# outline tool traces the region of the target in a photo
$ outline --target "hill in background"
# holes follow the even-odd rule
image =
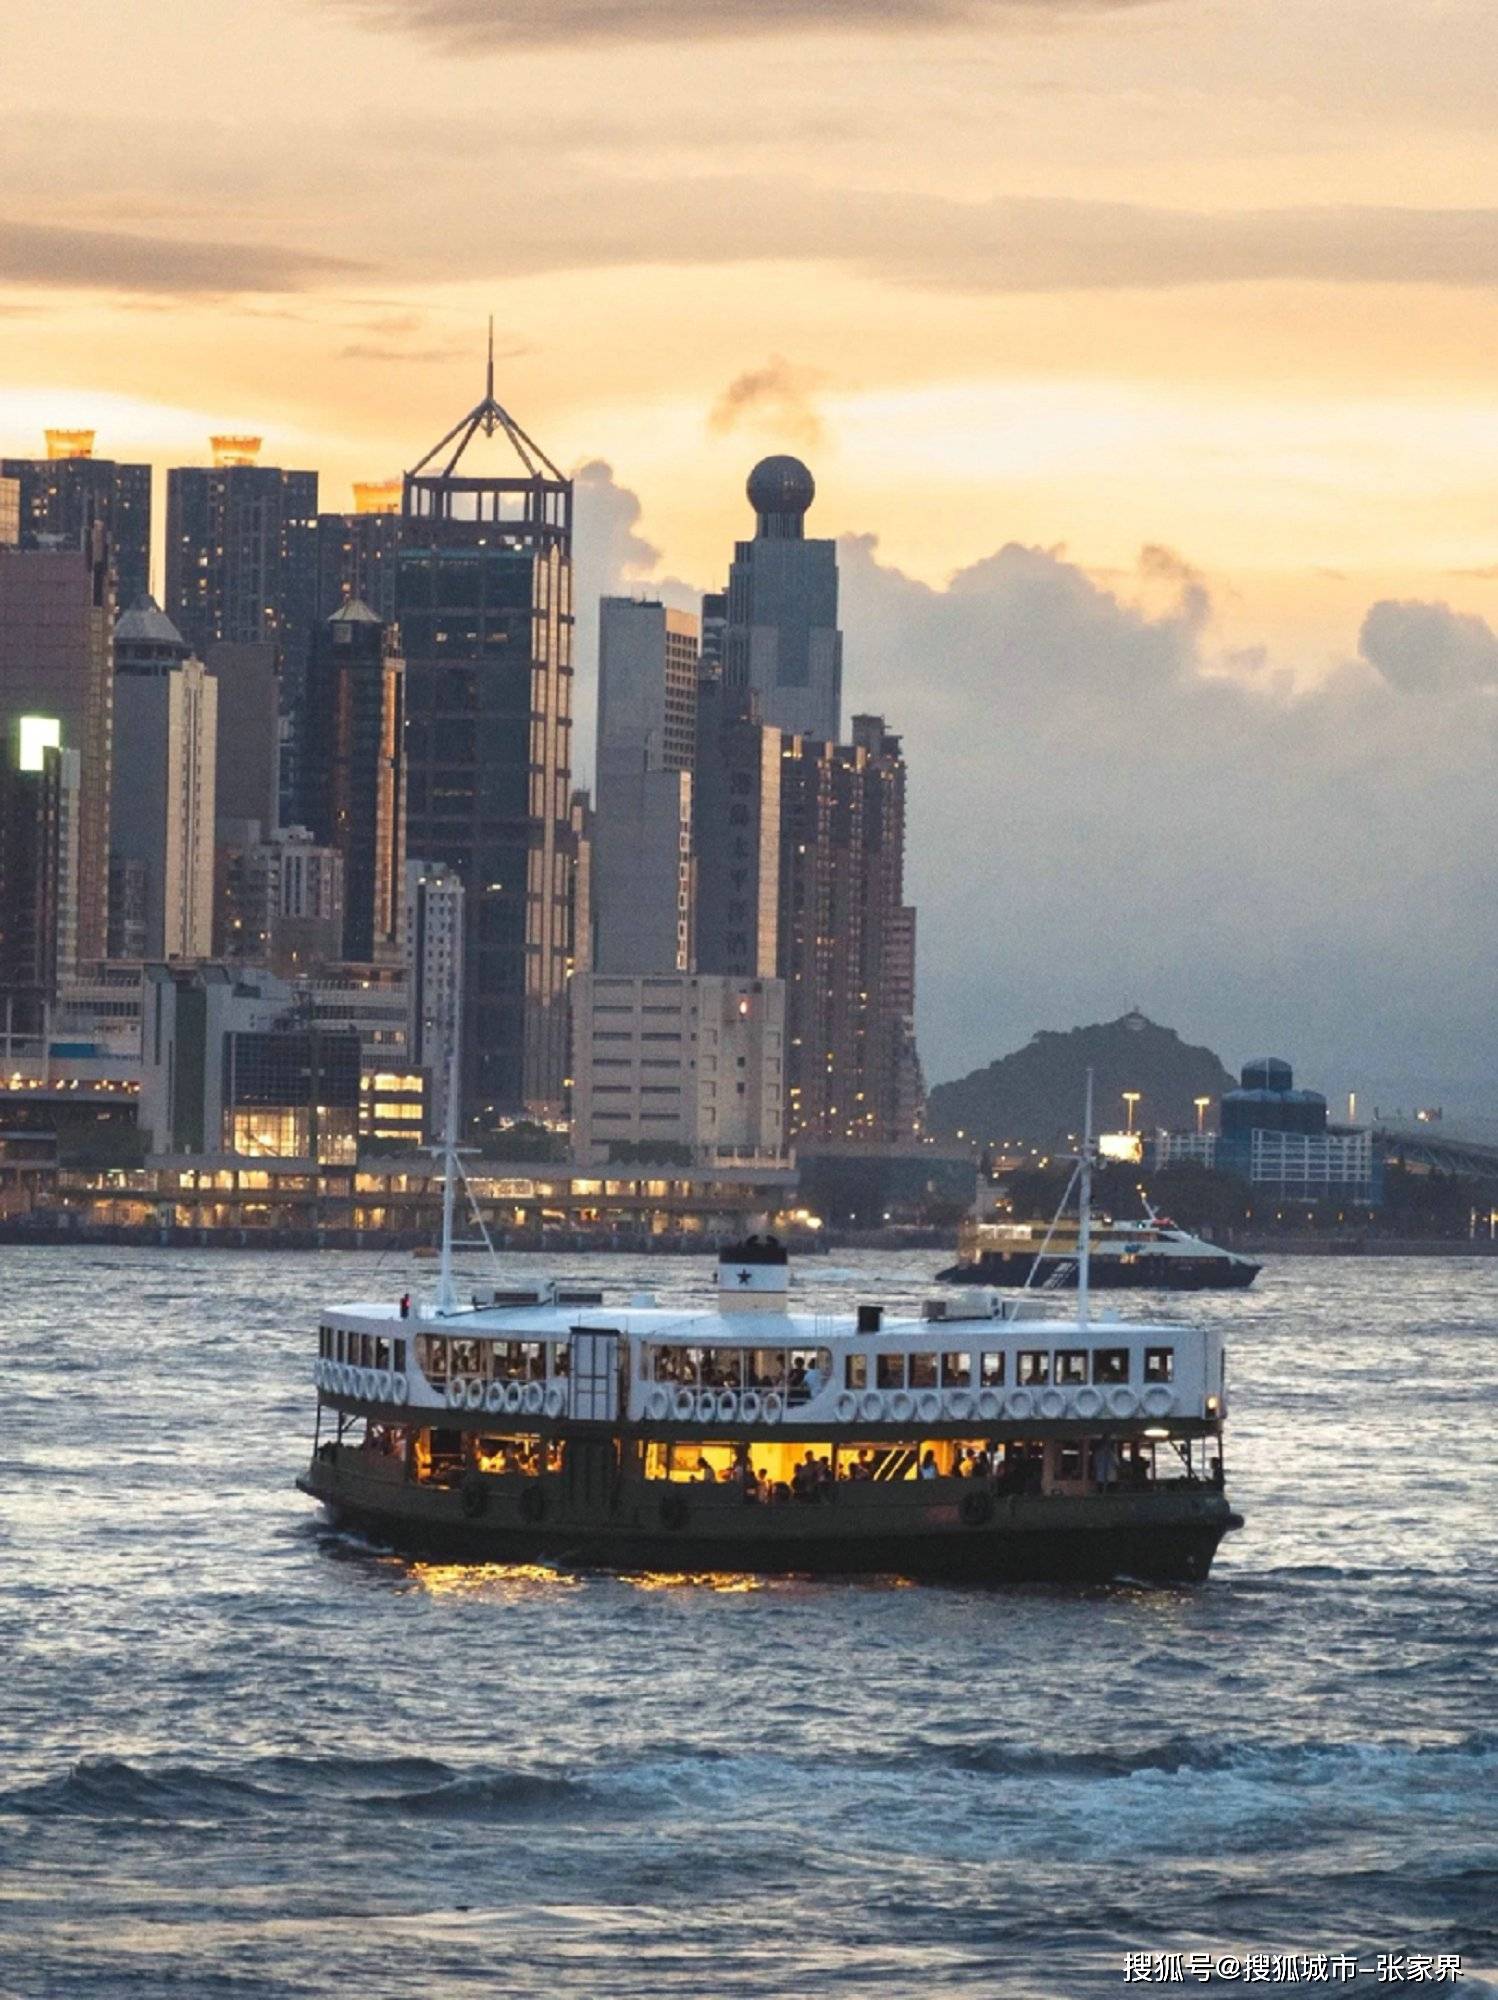
[[[958,1080],[937,1086],[930,1094],[926,1129],[945,1138],[959,1134],[984,1146],[1016,1142],[1053,1148],[1081,1128],[1087,1068],[1094,1070],[1094,1125],[1100,1131],[1125,1129],[1124,1090],[1141,1092],[1134,1129],[1192,1129],[1197,1121],[1193,1100],[1200,1095],[1213,1099],[1207,1123],[1215,1127],[1217,1101],[1238,1083],[1211,1049],[1184,1044],[1175,1030],[1155,1024],[1136,1011],[1111,1022],[1063,1031],[1039,1031],[1026,1046]]]

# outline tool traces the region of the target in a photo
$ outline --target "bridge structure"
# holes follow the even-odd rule
[[[1436,1120],[1376,1120],[1372,1129],[1376,1154],[1386,1162],[1399,1161],[1413,1171],[1454,1176],[1461,1179],[1498,1184],[1498,1123],[1476,1122],[1460,1124]]]

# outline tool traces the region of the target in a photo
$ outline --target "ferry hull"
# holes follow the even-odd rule
[[[1124,1577],[1169,1585],[1204,1581],[1222,1536],[1242,1522],[1220,1494],[1209,1489],[1068,1497],[999,1496],[971,1484],[933,1496],[847,1483],[830,1500],[749,1506],[731,1489],[678,1485],[668,1491],[625,1485],[615,1498],[579,1505],[559,1475],[509,1492],[499,1480],[461,1486],[416,1485],[363,1475],[357,1466],[317,1459],[298,1485],[325,1505],[334,1521],[416,1556],[465,1563],[555,1562],[567,1566],[669,1574],[714,1573],[893,1575],[913,1580],[981,1584],[1106,1582]]]
[[[1254,1263],[1215,1258],[1140,1255],[1127,1259],[1094,1254],[1090,1263],[1090,1287],[1095,1290],[1124,1289],[1196,1291],[1211,1289],[1244,1289],[1251,1285],[1262,1267]],[[936,1283],[957,1286],[1021,1287],[1030,1284],[1057,1290],[1075,1290],[1077,1281],[1076,1257],[1037,1256],[1028,1250],[1013,1252],[986,1250],[976,1260],[954,1265],[937,1274]]]

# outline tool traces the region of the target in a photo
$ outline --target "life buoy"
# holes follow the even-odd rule
[[[545,1415],[553,1420],[563,1414],[566,1404],[566,1391],[560,1383],[552,1383],[546,1388],[543,1406]]]
[[[460,1501],[464,1515],[471,1520],[481,1518],[487,1509],[489,1496],[487,1483],[483,1476],[475,1471],[468,1471],[460,1484]]]
[[[856,1395],[845,1390],[837,1397],[834,1408],[837,1419],[845,1423],[851,1421],[857,1412],[858,1400]]]
[[[1087,1386],[1078,1390],[1073,1399],[1073,1411],[1079,1418],[1092,1419],[1099,1415],[1103,1408],[1103,1397],[1095,1387]]]
[[[506,1414],[518,1414],[521,1408],[522,1396],[522,1385],[518,1382],[512,1381],[505,1384],[503,1408]]]
[[[941,1399],[936,1391],[925,1391],[918,1397],[917,1410],[922,1422],[935,1422],[941,1415]]]
[[[993,1497],[986,1487],[974,1486],[964,1493],[960,1506],[960,1515],[964,1524],[970,1527],[982,1527],[992,1519],[994,1508]]]
[[[759,1391],[751,1389],[744,1392],[741,1400],[740,1413],[742,1421],[746,1423],[754,1423],[760,1419],[762,1410],[762,1399]]]
[[[659,1420],[666,1416],[670,1407],[670,1395],[668,1390],[661,1386],[657,1386],[650,1391],[646,1403],[646,1415],[652,1419]]]
[[[900,1390],[892,1393],[888,1400],[889,1415],[897,1422],[904,1422],[912,1415],[914,1407],[913,1397],[906,1391]]]
[[[492,1382],[486,1387],[484,1402],[485,1410],[491,1414],[497,1414],[502,1411],[504,1399],[504,1385],[499,1382]]]
[[[947,1393],[946,1402],[948,1412],[953,1419],[964,1420],[971,1415],[974,1405],[973,1393],[965,1389],[956,1389]]]
[[[517,1502],[517,1508],[522,1520],[531,1525],[537,1525],[543,1520],[546,1512],[546,1491],[539,1482],[532,1482],[522,1489]]]
[[[876,1390],[869,1390],[862,1395],[859,1407],[861,1417],[866,1421],[877,1421],[883,1416],[884,1399],[881,1393]]]
[[[998,1420],[1001,1408],[1001,1398],[995,1390],[986,1389],[979,1391],[976,1402],[976,1410],[979,1417],[987,1421]],[[1021,1414],[1029,1414],[1027,1409]]]
[[[446,1390],[446,1401],[449,1409],[455,1411],[462,1409],[466,1402],[467,1384],[464,1378],[455,1376],[449,1380]]]
[[[670,1491],[663,1496],[660,1505],[660,1517],[662,1525],[669,1530],[678,1531],[685,1527],[689,1518],[689,1506],[685,1494],[678,1491]]]
[[[392,1377],[392,1400],[395,1404],[403,1406],[409,1402],[410,1388],[409,1380],[406,1374],[402,1372],[395,1372]]]
[[[732,1422],[737,1420],[739,1400],[737,1394],[732,1390],[719,1391],[717,1407],[717,1414],[719,1422]]]
[[[529,1415],[541,1414],[544,1406],[544,1387],[540,1382],[532,1381],[524,1385],[522,1397],[522,1407],[524,1412]]]
[[[688,1421],[692,1416],[696,1406],[695,1392],[687,1386],[679,1386],[672,1396],[672,1415],[679,1422]]]
[[[377,1371],[377,1390],[378,1398],[381,1402],[388,1403],[392,1400],[393,1388],[393,1374],[388,1368]]]
[[[485,1384],[476,1376],[468,1382],[465,1401],[467,1410],[474,1413],[483,1407],[485,1392]]]
[[[1005,1405],[1006,1416],[1020,1420],[1028,1419],[1034,1411],[1034,1397],[1028,1389],[1019,1389],[1010,1394]]]
[[[1175,1396],[1171,1389],[1162,1384],[1155,1384],[1145,1389],[1142,1399],[1143,1410],[1149,1415],[1159,1417],[1171,1414],[1175,1405]]]
[[[700,1392],[696,1400],[695,1411],[698,1421],[711,1422],[716,1420],[718,1413],[718,1400],[716,1392],[711,1390],[705,1390]]]
[[[772,1390],[764,1394],[761,1410],[761,1421],[770,1424],[780,1421],[784,1408],[784,1401],[779,1391]]]
[[[1049,1387],[1041,1393],[1039,1404],[1040,1415],[1049,1420],[1055,1420],[1062,1417],[1066,1408],[1066,1398],[1062,1391],[1054,1387]]]

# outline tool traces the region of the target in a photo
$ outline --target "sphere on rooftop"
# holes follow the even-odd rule
[[[789,455],[772,455],[761,460],[749,474],[746,487],[748,498],[757,515],[803,516],[815,498],[815,482],[809,469],[801,460]]]

